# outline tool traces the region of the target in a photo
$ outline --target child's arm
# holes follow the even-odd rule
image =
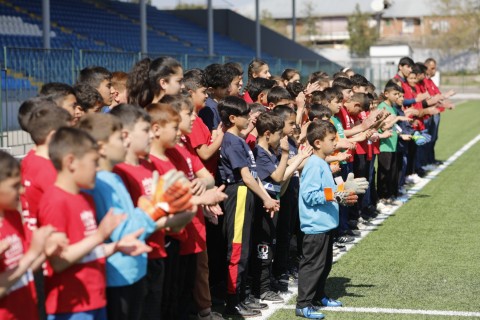
[[[240,169],[240,173],[243,181],[247,187],[259,197],[263,201],[265,209],[268,211],[278,211],[279,207],[279,201],[271,198],[261,187],[257,182],[257,180],[252,176],[248,167],[244,167]]]
[[[275,171],[273,171],[270,175],[270,176],[275,182],[280,183],[284,181],[285,177],[284,178],[287,168],[288,158],[289,154],[289,150],[288,137],[286,136],[280,140],[281,156],[280,161]]]
[[[151,248],[142,241],[137,238],[145,231],[142,227],[136,231],[123,237],[123,238],[118,241],[111,243],[105,244],[104,247],[105,256],[108,257],[119,251],[125,254],[132,256],[137,256],[144,253],[150,252]]]
[[[289,161],[288,166],[285,172],[283,179],[283,183],[288,185],[288,181],[295,172],[296,171],[302,168],[308,158],[309,158],[313,151],[313,148],[310,146],[308,146],[301,150],[300,149],[298,154]]]
[[[222,129],[222,123],[220,123],[216,130],[216,135],[211,145],[202,144],[202,145],[196,148],[196,151],[199,157],[204,161],[208,160],[216,153],[217,153],[220,147],[223,140],[224,133]]]
[[[239,136],[244,139],[248,136],[248,135],[255,127],[256,121],[258,117],[260,114],[260,112],[257,112],[250,114],[248,127],[245,129],[241,131]]]
[[[121,222],[125,218],[126,214],[113,214],[113,210],[110,210],[100,223],[95,233],[74,244],[70,245],[62,251],[60,255],[54,255],[49,258],[50,263],[54,271],[58,273],[63,271],[80,260],[108,238],[113,231]]]
[[[45,226],[33,231],[31,245],[29,249],[20,260],[17,267],[0,273],[0,299],[7,294],[8,290],[29,270],[39,266],[45,260],[45,256],[44,252],[47,239],[55,230],[53,226]]]
[[[198,177],[191,182],[191,186],[192,194],[195,196],[201,196],[207,189],[211,189],[214,185],[215,181],[213,177],[208,171],[207,169],[203,167],[195,173],[196,177]]]

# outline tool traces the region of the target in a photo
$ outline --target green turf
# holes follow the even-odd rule
[[[340,299],[347,307],[376,307],[383,308],[470,311],[480,311],[480,201],[475,193],[479,188],[480,174],[478,169],[480,148],[479,142],[432,181],[392,216],[377,230],[371,233],[343,257],[334,266],[327,284],[327,291],[332,297]],[[467,142],[480,133],[480,103],[471,102],[460,105],[456,110],[442,114],[440,138],[437,149],[437,157],[445,160]],[[430,319],[434,316],[413,315],[373,314],[363,313],[359,314],[332,312],[326,311],[327,319]],[[281,310],[273,315],[270,319],[293,319],[294,310]],[[455,317],[436,317],[438,319]]]

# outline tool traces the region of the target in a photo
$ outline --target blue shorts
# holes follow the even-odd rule
[[[71,313],[51,314],[47,316],[47,320],[107,320],[107,316],[106,309],[104,306],[103,308],[82,312]]]

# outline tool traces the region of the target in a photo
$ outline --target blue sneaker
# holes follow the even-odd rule
[[[318,308],[314,306],[307,306],[309,307],[301,308],[296,308],[295,313],[295,315],[299,317],[303,317],[309,319],[322,319],[326,316],[324,314],[320,312]]]
[[[340,301],[328,298],[329,297],[323,297],[320,302],[322,306],[327,307],[341,307],[342,305],[342,303]]]

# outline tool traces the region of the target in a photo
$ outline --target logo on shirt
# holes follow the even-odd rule
[[[4,254],[4,263],[8,270],[17,266],[19,261],[23,255],[24,250],[23,249],[23,245],[22,241],[18,235],[14,234],[15,235],[10,235],[6,237],[3,241],[5,241],[9,244],[9,248]]]
[[[248,152],[250,157],[251,163],[251,167],[253,168],[257,167],[256,166],[255,158],[252,151],[250,149]]]
[[[188,179],[191,181],[195,179],[195,175],[194,175],[192,162],[191,158],[186,158],[186,160],[188,167]]]
[[[84,226],[85,229],[84,234],[86,236],[93,234],[96,230],[97,226],[94,214],[91,210],[87,210],[80,213],[80,217]]]

